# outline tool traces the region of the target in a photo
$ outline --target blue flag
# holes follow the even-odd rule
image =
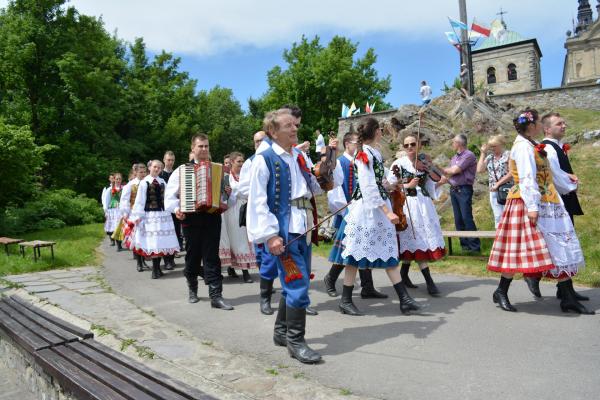
[[[454,20],[448,17],[450,23],[453,29],[459,29],[468,30],[468,26],[464,23],[459,21]]]

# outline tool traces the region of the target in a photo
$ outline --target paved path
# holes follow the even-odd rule
[[[105,245],[107,255],[104,272],[109,283],[117,293],[130,297],[134,303],[153,310],[157,316],[185,328],[198,337],[206,338],[235,353],[245,354],[283,366],[292,365],[308,377],[330,387],[341,388],[356,394],[388,399],[541,399],[566,397],[575,399],[596,398],[600,390],[600,316],[582,316],[561,313],[553,284],[542,284],[543,300],[534,302],[523,281],[514,282],[510,292],[512,302],[520,311],[514,314],[501,311],[490,300],[497,283],[495,279],[434,275],[445,297],[433,299],[426,297],[422,278],[418,272],[410,275],[420,287],[410,292],[419,300],[430,305],[424,314],[404,316],[399,313],[398,303],[383,271],[374,271],[375,284],[391,297],[392,301],[363,300],[355,295],[355,304],[369,315],[362,317],[348,317],[337,312],[338,298],[332,299],[324,293],[322,280],[327,267],[325,259],[315,258],[313,268],[316,274],[310,297],[321,315],[308,318],[307,341],[324,355],[325,362],[317,366],[304,366],[291,360],[284,349],[274,347],[271,341],[274,316],[264,316],[258,312],[258,284],[244,284],[239,280],[225,278],[224,294],[237,308],[229,312],[210,309],[206,287],[200,286],[201,302],[193,305],[186,303],[187,290],[182,272],[183,258],[177,259],[178,268],[158,280],[150,280],[150,272],[138,273],[129,253],[117,253]],[[581,292],[591,297],[589,307],[598,310],[600,306],[600,290],[580,288]],[[274,305],[280,297],[275,294]]]

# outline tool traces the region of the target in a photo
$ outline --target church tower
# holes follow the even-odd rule
[[[593,84],[600,80],[600,17],[594,21],[592,8],[588,0],[578,0],[579,6],[578,5],[577,23],[574,34],[567,32],[567,39],[565,43],[565,47],[567,51],[563,74],[562,86],[582,85]],[[596,8],[600,14],[600,0],[598,0]]]
[[[579,5],[578,10],[577,18],[578,22],[575,31],[576,35],[582,32],[587,30],[593,21],[593,12],[588,0],[578,0]],[[596,8],[600,7],[600,2],[599,4]]]

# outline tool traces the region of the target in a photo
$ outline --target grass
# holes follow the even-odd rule
[[[58,244],[54,245],[55,261],[51,261],[50,248],[41,248],[41,259],[34,263],[32,249],[26,249],[25,259],[18,254],[18,246],[10,246],[10,253],[8,257],[3,250],[0,254],[0,276],[18,274],[41,271],[59,268],[74,267],[88,265],[99,265],[101,261],[96,249],[101,242],[105,235],[101,224],[89,224],[34,232],[25,234],[19,237],[26,240],[37,240],[54,241]]]

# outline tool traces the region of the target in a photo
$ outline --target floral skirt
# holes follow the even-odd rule
[[[118,224],[121,219],[121,213],[119,209],[120,208],[111,208],[106,211],[106,218],[105,222],[104,229],[106,233],[111,233],[115,231]]]

